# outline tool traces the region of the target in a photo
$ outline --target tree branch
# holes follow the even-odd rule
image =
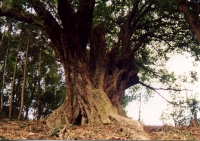
[[[173,82],[168,80],[157,74],[157,72],[155,72],[152,70],[150,69],[152,68],[148,68],[143,65],[139,64],[141,63],[137,63],[136,62],[137,66],[143,67],[142,68],[148,72],[149,72],[155,76],[155,77],[160,78],[166,82],[173,83]]]
[[[106,54],[106,59],[110,60],[115,61],[116,56],[118,52],[120,45],[120,40],[118,36],[118,41],[115,43],[111,49],[112,50],[107,51]]]
[[[99,62],[103,62],[105,58],[106,48],[106,44],[105,33],[104,26],[101,24],[100,24],[94,28],[91,35],[90,48],[90,69],[92,74],[94,74],[95,70],[98,69],[102,69],[104,64],[103,63],[99,63]]]
[[[126,86],[126,90],[127,89],[130,87],[139,83],[139,77],[136,75],[132,75],[134,76],[131,76],[129,81]],[[138,71],[139,71],[139,70],[138,69]]]
[[[135,28],[141,18],[146,15],[146,14],[152,10],[154,9],[152,8],[151,7],[151,3],[149,3],[147,7],[132,21],[131,30],[131,34],[133,34],[135,30],[136,29],[138,28]]]
[[[121,27],[121,33],[120,37],[121,35],[122,45],[122,55],[125,55],[128,51],[129,53],[130,45],[130,40],[132,35],[130,25],[137,12],[139,3],[140,3],[140,0],[136,0],[133,5],[132,10],[128,16],[128,17],[125,22],[124,27]]]
[[[55,45],[56,41],[58,45],[59,41],[60,43],[59,33],[61,29],[60,27],[53,16],[52,16],[50,12],[46,10],[44,5],[43,4],[43,3],[38,0],[33,0],[35,1],[29,0],[27,1],[31,4],[38,15],[36,16],[33,14],[32,14],[25,12],[18,11],[13,9],[6,11],[5,12],[0,9],[0,16],[5,16],[13,18],[19,21],[26,22],[26,23],[35,25],[40,27],[45,30]]]
[[[138,42],[133,49],[133,51],[134,53],[139,50],[139,49],[144,42],[144,40],[148,35],[148,33],[141,35],[138,40]]]
[[[116,63],[118,68],[122,69],[123,68],[127,66],[128,66],[128,64],[132,63],[134,60],[134,52],[130,51],[132,52],[127,53],[123,55],[118,59]]]
[[[187,91],[191,91],[193,90],[181,89],[183,90],[178,89],[166,88],[154,88],[148,85],[143,83],[144,82],[139,81],[138,83],[142,85],[143,86],[144,86],[149,89],[153,90],[155,92],[164,99],[164,100],[173,105],[178,105],[178,106],[180,105],[174,102],[172,102],[163,97],[157,90],[167,90],[180,91],[186,90]]]
[[[135,15],[138,9],[138,6],[140,2],[140,0],[136,0],[133,5],[132,10],[127,20],[126,21],[125,25],[126,27],[130,27],[131,22]]]
[[[23,13],[15,10],[12,10],[12,9],[8,11],[5,11],[5,12],[0,9],[0,16],[4,16],[13,18],[19,21],[25,22],[31,24],[38,26],[41,26],[42,21],[37,18],[37,17],[32,14]]]
[[[76,14],[77,21],[76,21],[78,25],[78,30],[79,42],[81,45],[83,50],[84,49],[85,49],[88,42],[88,39],[90,35],[92,26],[93,12],[94,10],[95,0],[80,0],[80,3],[79,8]]]
[[[18,11],[12,9],[7,11],[2,11],[0,8],[0,16],[4,16],[13,18],[19,21],[34,25],[39,27],[45,30],[47,34],[48,34],[54,45],[58,47],[59,45],[57,44],[60,44],[60,40],[59,36],[60,28],[56,21],[55,20],[55,19],[51,22],[49,22],[46,21],[46,23],[48,23],[48,25],[45,25],[44,21],[46,20],[48,20],[44,18],[44,19],[39,18],[39,17],[32,14]],[[49,24],[50,23],[51,23],[52,28],[49,28]],[[57,23],[54,23],[55,21]],[[57,24],[57,26],[54,25]]]
[[[134,4],[131,12],[126,21],[124,29],[122,29],[122,53],[123,55],[127,53],[128,52],[130,52],[130,41],[131,37],[133,34],[136,29],[137,31],[136,25],[137,25],[139,20],[149,12],[151,8],[151,1],[144,10],[142,9],[141,13],[137,12],[139,1],[140,3],[140,0],[136,0]],[[135,53],[139,48],[141,46],[142,42],[146,36],[147,35],[142,35],[139,39],[139,41],[134,50]]]
[[[76,24],[75,18],[75,14],[73,10],[70,5],[69,1],[67,0],[58,0],[58,14],[60,18],[60,20],[62,21],[62,25],[65,33],[68,37],[70,41],[71,39],[72,41],[75,40],[76,36],[76,35],[72,33],[75,33],[75,25],[76,27],[75,22]],[[74,42],[75,44],[75,41]]]
[[[147,36],[149,34],[143,34],[143,35],[139,37],[138,42],[133,49],[133,50],[130,51],[123,55],[118,59],[117,64],[119,66],[125,66],[127,62],[128,63],[130,60],[134,60],[134,54],[138,49],[139,51],[139,49],[144,42],[144,40]],[[115,47],[118,49],[119,47],[119,43],[121,42],[118,42]]]
[[[30,4],[32,5],[38,16],[42,22],[41,24],[42,24],[41,26],[47,33],[52,41],[53,41],[54,45],[56,44],[54,43],[59,44],[60,42],[60,37],[61,29],[59,25],[56,20],[48,10],[47,11],[44,5],[41,1],[37,0],[31,1],[33,0],[29,0]]]

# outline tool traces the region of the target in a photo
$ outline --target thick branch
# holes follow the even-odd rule
[[[124,55],[119,58],[116,64],[117,64],[117,67],[121,69],[127,67],[125,66],[130,66],[128,64],[132,63],[134,60],[134,52],[129,52],[131,53],[128,53]]]
[[[130,45],[130,41],[131,35],[132,37],[130,25],[133,19],[134,18],[135,18],[136,13],[138,9],[138,7],[140,0],[136,0],[134,4],[133,5],[132,10],[129,15],[125,22],[124,27],[121,28],[121,32],[120,34],[122,42],[122,55],[125,55],[128,51],[129,53]]]
[[[138,40],[138,42],[133,49],[133,51],[134,53],[139,50],[139,49],[142,45],[144,42],[145,37],[146,38],[148,34],[144,34],[140,36]]]
[[[71,6],[70,5],[68,0],[58,0],[58,14],[60,18],[60,19],[62,22],[62,24],[65,34],[68,35],[69,40],[75,40],[76,36],[75,38],[76,35],[72,34],[75,33],[75,25],[76,27],[75,22],[76,24],[75,19],[75,14]]]
[[[142,8],[141,12],[138,12],[137,11],[139,2],[140,2],[139,0],[138,1],[137,0],[133,6],[133,8],[127,20],[126,21],[124,29],[122,29],[122,35],[121,33],[122,39],[122,53],[123,55],[130,51],[130,39],[134,32],[137,28],[138,21],[142,19],[141,18],[145,16],[148,12],[152,10],[151,5],[151,1],[144,10]],[[134,52],[138,50],[142,43],[141,40],[145,38],[146,37],[143,37],[147,35],[142,36],[139,40],[139,42],[136,46]],[[136,15],[136,11],[137,13]]]
[[[44,5],[43,4],[43,3],[38,0],[31,1],[31,0],[29,2],[33,7],[35,11],[36,11],[38,15],[36,16],[32,14],[14,10],[5,11],[5,12],[0,9],[0,16],[4,16],[13,18],[19,21],[26,22],[26,23],[35,25],[40,27],[46,31],[46,32],[49,36],[54,45],[58,47],[60,44],[60,35],[61,29],[60,27],[53,16],[52,16],[50,12],[46,10]]]
[[[134,76],[131,76],[129,81],[126,86],[126,89],[130,87],[139,83],[139,77],[136,75],[132,75]]]
[[[73,19],[75,15],[75,14],[69,2],[70,1],[64,0],[58,0],[58,12],[60,19],[62,22],[65,28],[66,25],[69,25],[67,24],[73,21],[70,21],[75,19]],[[74,20],[73,22],[75,22]]]
[[[55,45],[59,44],[60,40],[60,37],[61,29],[59,25],[56,20],[48,10],[47,11],[43,3],[38,0],[33,0],[35,1],[29,0],[29,1],[33,7],[37,14],[40,19],[41,21],[42,19],[42,24],[41,26],[47,33],[54,44]]]
[[[151,8],[151,5],[153,4],[149,3],[147,7],[136,17],[138,18],[135,18],[132,22],[131,29],[131,33],[132,35],[137,28],[135,28],[138,23],[141,19],[143,17],[148,13],[152,11],[153,10],[155,9]]]
[[[95,0],[81,0],[80,3],[78,11],[76,15],[78,27],[79,42],[81,45],[83,50],[84,49],[85,49],[88,42],[88,39],[90,35],[92,26],[93,13],[94,9]]]
[[[130,51],[127,53],[123,55],[118,59],[117,63],[116,63],[119,68],[122,68],[132,61],[134,60],[134,53],[141,47],[144,42],[144,40],[147,36],[149,34],[143,34],[138,40],[137,44],[135,46],[132,51]]]
[[[131,22],[135,15],[138,9],[138,6],[140,2],[140,0],[136,0],[133,5],[132,10],[125,24],[127,27],[130,27]]]
[[[100,70],[99,71],[104,68],[103,65],[105,64],[101,63],[98,62],[104,62],[106,50],[106,45],[105,32],[104,28],[102,24],[100,24],[94,28],[92,32],[90,44],[90,67],[92,75],[94,74],[96,70]]]
[[[106,54],[106,58],[109,60],[115,61],[116,57],[117,54],[120,46],[120,40],[118,37],[118,40],[113,46],[111,49],[112,50],[107,51]]]
[[[40,20],[35,16],[31,14],[28,14],[24,13],[14,10],[5,11],[5,12],[0,9],[0,16],[4,16],[13,18],[19,21],[25,22],[31,24],[38,25],[36,26],[41,26],[42,21]]]

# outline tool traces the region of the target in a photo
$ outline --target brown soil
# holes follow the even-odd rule
[[[137,132],[133,133],[130,129],[121,127],[121,126],[113,123],[113,124],[104,125],[100,124],[89,124],[82,126],[76,126],[72,125],[64,126],[64,125],[56,128],[50,129],[46,126],[45,120],[37,121],[10,121],[6,119],[1,119],[0,124],[0,139],[20,140],[23,139],[32,140],[30,139],[40,140],[38,139],[47,140],[84,140],[96,140],[94,139],[103,140],[133,140]],[[149,136],[151,140],[200,140],[200,127],[190,127],[184,126],[178,127],[174,127],[166,125],[160,126],[153,126],[143,125],[144,130]]]

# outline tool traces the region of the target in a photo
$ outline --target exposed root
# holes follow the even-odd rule
[[[59,108],[54,111],[53,112],[48,118],[47,117],[46,123],[49,128],[57,127],[65,124],[69,124],[69,122],[66,115],[65,110],[61,109],[64,107],[62,106],[59,107]]]
[[[148,140],[151,138],[147,135],[149,134],[146,134],[143,128],[142,123],[141,125],[138,121],[134,120],[118,115],[109,115],[109,117],[113,123],[121,127],[121,130],[125,130],[129,132],[130,132],[131,135],[134,135],[134,140]]]
[[[52,128],[53,127],[58,127],[62,125],[67,125],[71,124],[79,126],[80,125],[93,124],[106,125],[104,126],[113,124],[123,130],[128,130],[133,137],[135,139],[139,139],[144,140],[149,139],[144,130],[143,131],[143,126],[137,121],[121,116],[117,114],[117,110],[110,102],[108,98],[104,92],[98,89],[94,90],[92,90],[88,91],[89,95],[88,96],[88,101],[90,101],[86,103],[81,97],[77,96],[78,97],[77,101],[74,101],[73,105],[68,105],[68,101],[65,102],[57,109],[50,115],[46,122],[48,127]],[[73,110],[71,107],[73,106]]]
[[[129,133],[132,139],[133,138],[135,140],[146,140],[150,139],[146,132],[144,130],[142,125],[137,121],[127,118],[121,116],[116,114],[113,114],[109,115],[103,115],[99,116],[100,118],[100,120],[98,121],[91,121],[87,124],[97,124],[108,125],[108,126],[113,124],[114,125],[120,130],[123,132]],[[62,124],[61,123],[65,121],[61,121],[61,114],[63,117],[63,113],[58,113],[58,112],[63,110],[56,110],[51,116],[51,118],[48,118],[47,121],[47,125],[52,128],[54,126],[55,128],[55,124],[58,128],[60,124],[61,125],[68,125],[70,124],[66,122]],[[54,119],[52,118],[53,116],[54,118]]]

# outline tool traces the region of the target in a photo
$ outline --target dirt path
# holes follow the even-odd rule
[[[28,140],[35,139],[40,140],[38,139],[45,140],[77,140],[75,139],[82,140],[96,140],[94,139],[103,140],[131,140],[135,137],[134,136],[131,131],[122,128],[114,124],[108,125],[100,125],[96,124],[81,126],[63,126],[52,129],[49,129],[46,125],[45,121],[15,121],[1,120],[0,123],[0,139],[19,140],[24,139]],[[189,127],[185,126],[174,128],[175,127],[165,125],[161,126],[150,126],[144,125],[144,129],[149,136],[153,140],[200,140],[200,127]]]

